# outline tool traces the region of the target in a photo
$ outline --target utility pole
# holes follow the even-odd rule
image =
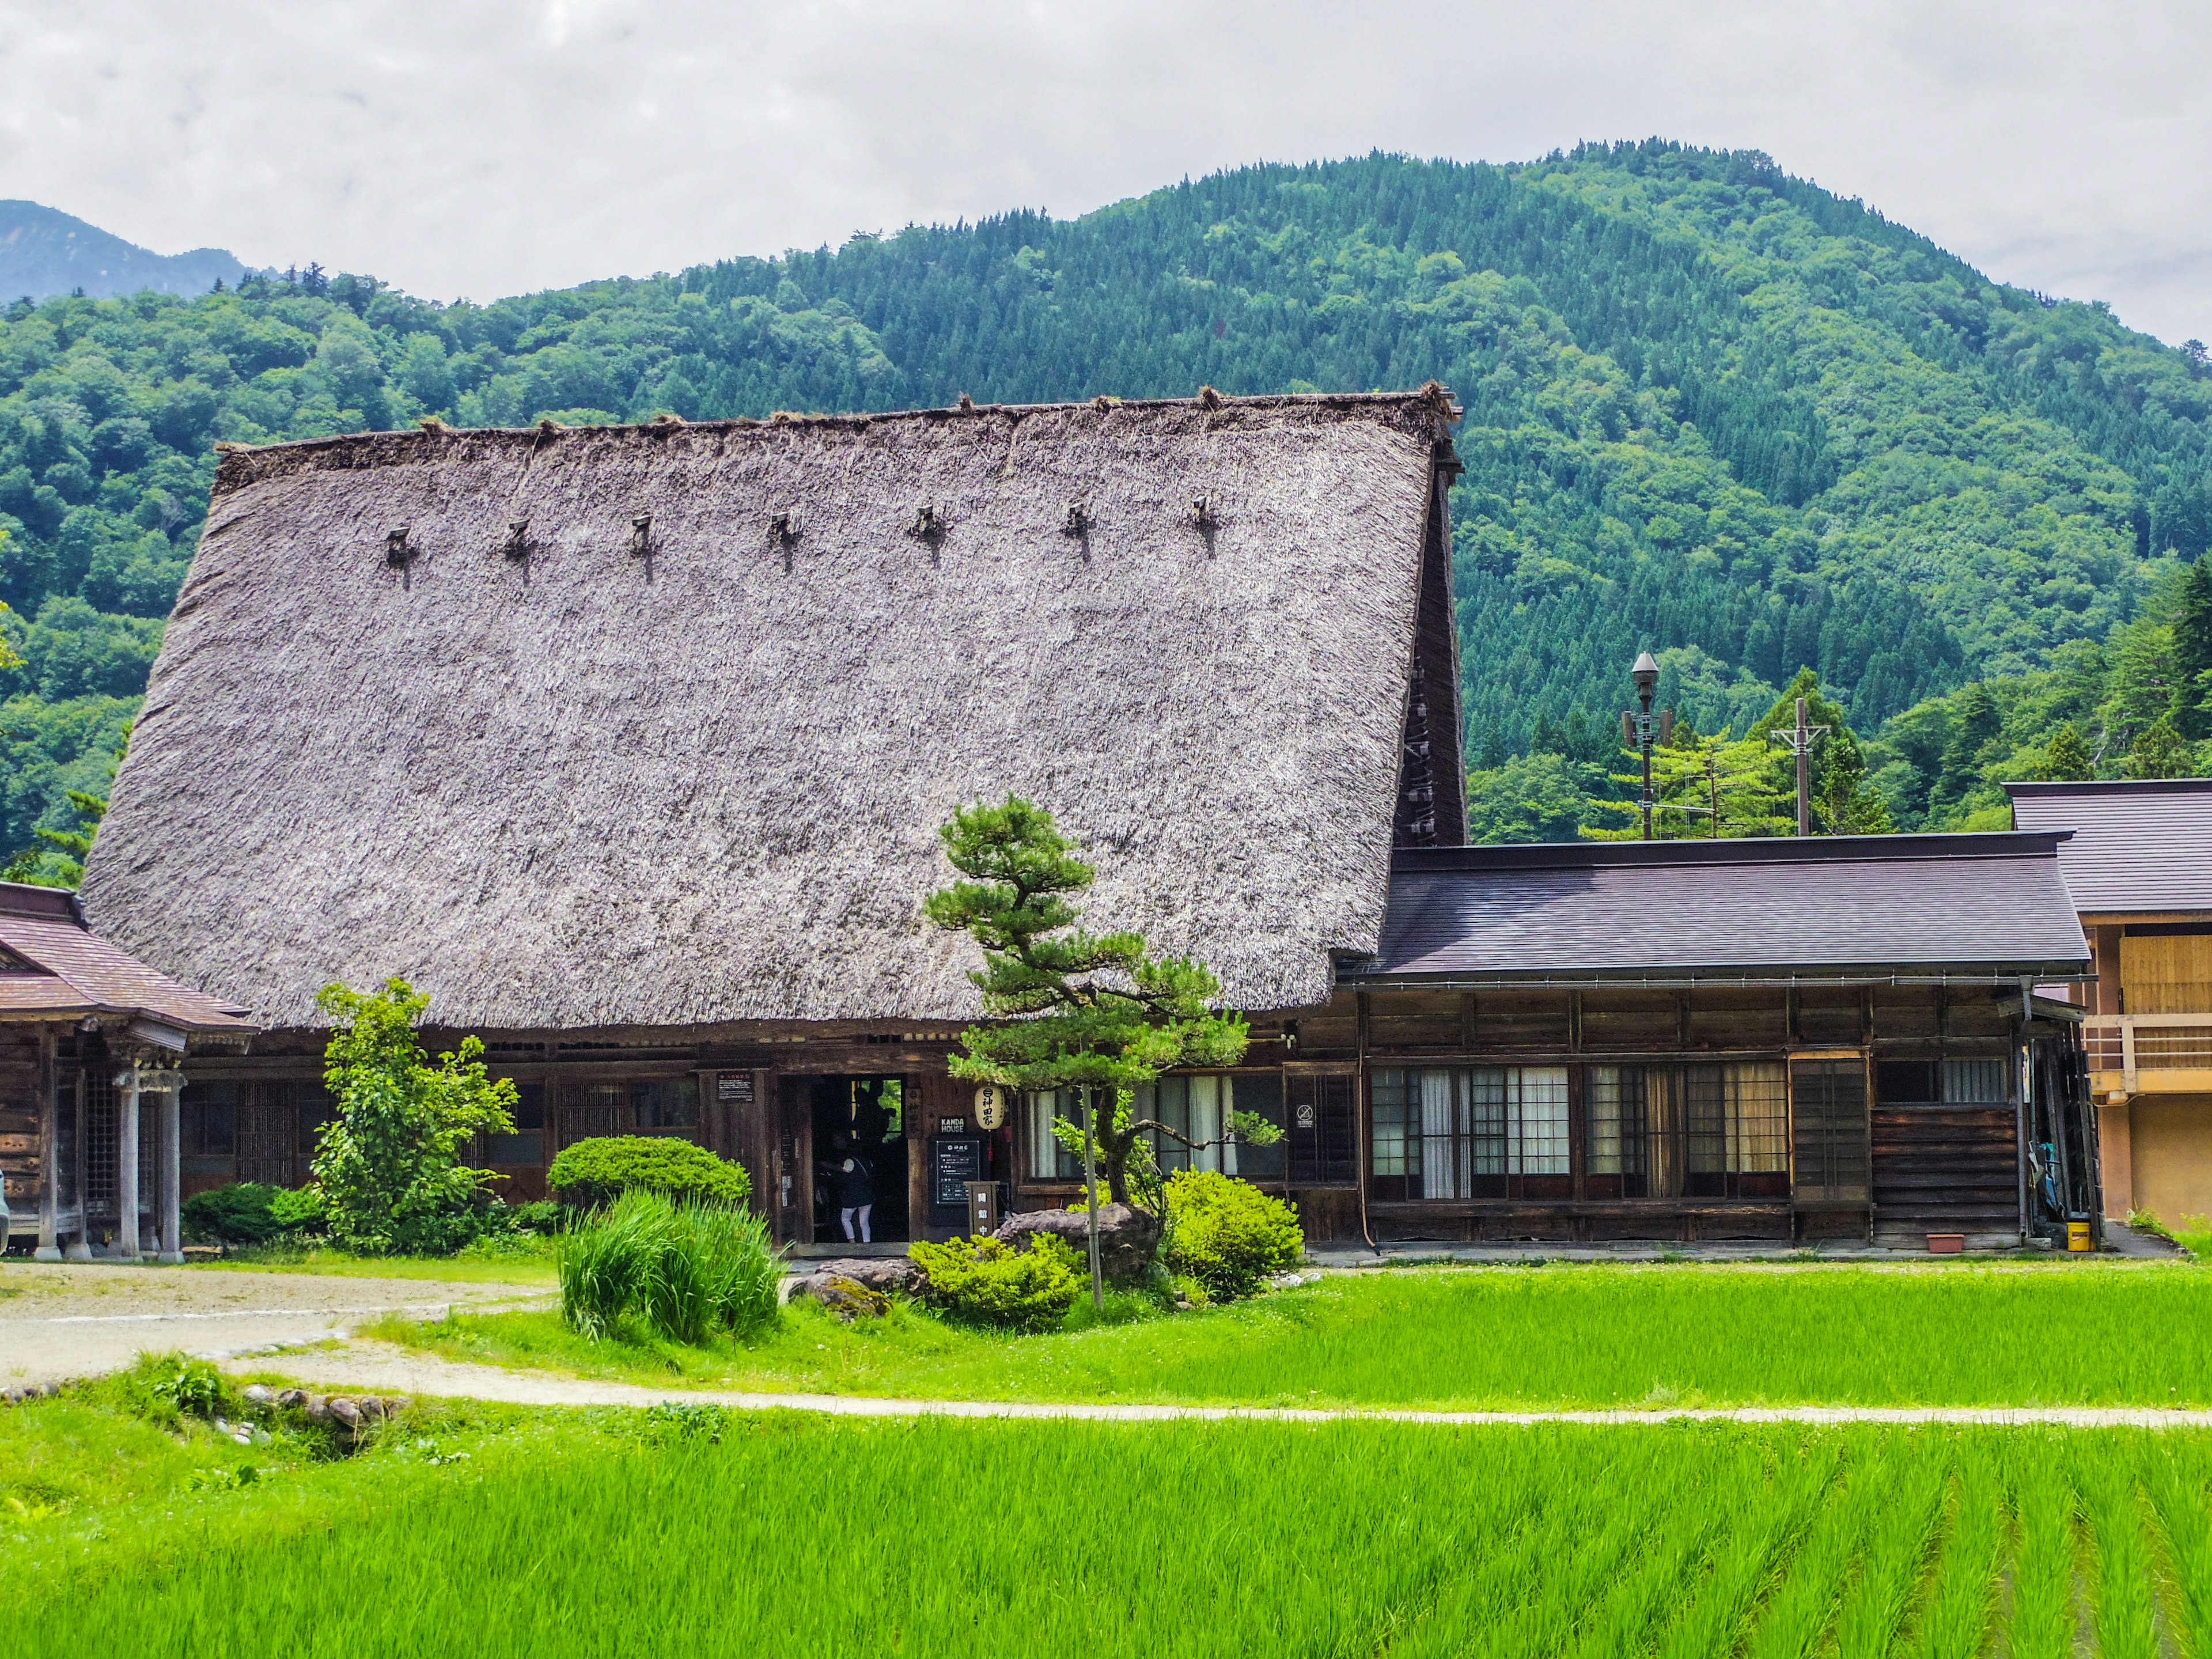
[[[1770,735],[1778,738],[1794,753],[1796,763],[1796,834],[1802,837],[1811,835],[1809,755],[1814,739],[1829,734],[1830,726],[1808,725],[1808,700],[1801,696],[1796,700],[1796,720],[1794,728]]]
[[[1097,1186],[1095,1154],[1097,1140],[1096,1133],[1097,1089],[1085,1085],[1079,1090],[1085,1139],[1085,1173],[1088,1212],[1088,1255],[1095,1312],[1103,1313],[1103,1302],[1100,1230],[1100,1212],[1103,1201]]]

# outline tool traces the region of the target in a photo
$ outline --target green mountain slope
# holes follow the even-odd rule
[[[100,770],[196,539],[216,438],[256,441],[402,423],[434,412],[463,425],[716,416],[984,401],[1408,386],[1442,379],[1467,405],[1454,527],[1472,752],[1491,762],[1540,748],[1602,759],[1627,660],[1645,644],[1664,652],[1663,695],[1708,731],[1755,719],[1801,666],[1813,666],[1860,730],[1985,677],[2047,672],[2135,617],[2163,568],[2203,550],[2212,385],[2203,356],[2126,331],[2106,311],[1996,286],[1922,238],[1746,155],[1698,152],[1652,142],[1499,168],[1382,158],[1230,172],[1059,223],[1032,213],[499,301],[441,307],[361,278],[252,279],[231,293],[17,305],[0,323],[0,594],[24,617],[1,738],[16,760],[0,799],[0,848],[73,821],[59,791]]]

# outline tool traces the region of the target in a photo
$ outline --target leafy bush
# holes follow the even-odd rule
[[[1294,1267],[1303,1257],[1304,1243],[1294,1207],[1235,1177],[1212,1171],[1180,1170],[1166,1184],[1170,1232],[1165,1260],[1171,1273],[1199,1280],[1212,1301],[1225,1301],[1252,1294],[1267,1275]]]
[[[235,1182],[192,1195],[181,1205],[181,1221],[185,1236],[194,1243],[248,1245],[264,1244],[290,1234],[319,1230],[325,1212],[320,1194],[312,1188],[295,1190],[269,1183]]]
[[[211,1418],[226,1407],[228,1390],[223,1375],[210,1362],[173,1352],[142,1354],[122,1380],[128,1399],[142,1415],[172,1425],[182,1417]]]
[[[909,1255],[927,1276],[927,1299],[950,1316],[963,1322],[1035,1333],[1058,1326],[1082,1292],[1088,1279],[1076,1254],[1057,1237],[1040,1233],[1024,1252],[993,1237],[955,1238],[940,1244],[918,1241],[909,1245]]]
[[[559,1152],[549,1172],[549,1188],[561,1202],[579,1209],[601,1209],[634,1189],[660,1194],[673,1201],[739,1206],[750,1193],[750,1176],[743,1167],[688,1140],[670,1137],[623,1136],[584,1139]]]
[[[560,1239],[558,1253],[563,1316],[574,1329],[595,1340],[613,1334],[633,1318],[660,1337],[696,1345],[717,1329],[744,1336],[775,1320],[781,1262],[761,1220],[747,1211],[716,1204],[674,1204],[658,1192],[631,1192]]]
[[[415,1030],[430,1000],[396,977],[375,994],[362,994],[334,982],[319,992],[316,1006],[335,1023],[325,1053],[325,1079],[337,1103],[336,1116],[320,1130],[313,1169],[329,1212],[330,1233],[337,1243],[359,1254],[449,1254],[483,1231],[482,1210],[493,1175],[460,1163],[461,1151],[479,1135],[512,1132],[515,1084],[488,1076],[481,1040],[471,1035],[432,1065]]]

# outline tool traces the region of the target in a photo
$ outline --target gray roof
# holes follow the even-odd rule
[[[955,805],[1019,793],[1052,811],[1098,867],[1089,925],[1145,930],[1159,950],[1206,957],[1237,1006],[1263,1010],[1326,1001],[1337,951],[1379,945],[1425,558],[1441,573],[1449,397],[1423,393],[999,407],[634,428],[373,434],[228,454],[83,883],[92,923],[156,967],[286,1026],[312,1025],[319,987],[411,978],[441,1024],[507,1030],[972,1018],[974,942],[926,925],[922,898],[951,877],[937,831]],[[1457,776],[1455,706],[1431,716],[1443,775]],[[1452,685],[1448,659],[1429,665],[1432,697]]]
[[[1753,976],[1948,972],[2064,978],[2087,963],[2087,950],[2055,856],[2057,834],[1971,835],[1504,846],[1401,851],[1394,859],[1389,904],[1380,957],[1347,968],[1364,975],[1496,981],[1548,977]]]
[[[2212,779],[2192,780],[2008,783],[2015,827],[2024,830],[2067,830],[2074,835],[2060,849],[2059,863],[2079,911],[2089,915],[2212,910]]]

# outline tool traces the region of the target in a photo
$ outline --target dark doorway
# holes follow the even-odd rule
[[[866,1196],[869,1242],[898,1243],[908,1240],[908,1149],[903,1082],[899,1077],[826,1076],[810,1079],[814,1171],[814,1240],[823,1243],[845,1243],[844,1212],[858,1210]],[[854,1214],[854,1243],[859,1243],[860,1217]]]

